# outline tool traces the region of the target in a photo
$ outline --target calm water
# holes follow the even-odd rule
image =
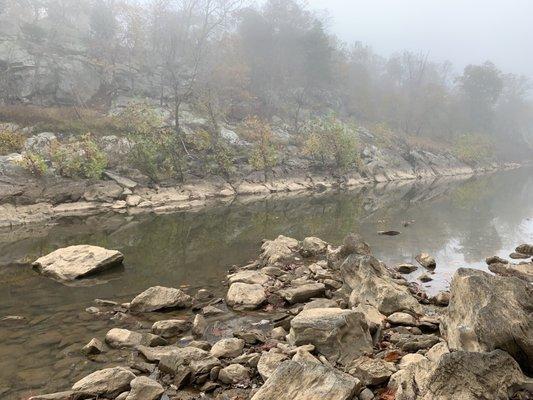
[[[377,256],[388,263],[413,262],[416,254],[424,250],[436,256],[437,268],[434,281],[424,285],[430,293],[445,288],[457,267],[469,266],[485,269],[484,257],[496,254],[505,257],[520,243],[533,241],[533,169],[523,168],[460,181],[450,180],[380,185],[342,193],[271,198],[258,201],[239,200],[231,204],[198,212],[159,216],[150,215],[130,217],[113,214],[89,218],[63,221],[53,226],[27,228],[0,232],[0,316],[19,315],[26,318],[24,323],[0,324],[0,398],[23,399],[32,394],[68,388],[74,381],[88,372],[122,360],[128,353],[114,352],[92,363],[79,355],[79,349],[93,337],[103,338],[109,328],[126,324],[92,317],[83,311],[96,298],[126,301],[149,286],[158,285],[191,288],[207,287],[223,295],[222,281],[229,266],[246,262],[256,256],[262,239],[282,234],[300,239],[306,236],[316,236],[337,244],[348,232],[359,232],[369,242]],[[99,277],[96,285],[88,287],[69,287],[40,276],[27,267],[28,262],[59,247],[81,243],[94,244],[123,251],[126,260],[124,268]],[[401,236],[387,237],[377,235],[377,230],[401,230]],[[152,321],[132,321],[128,327],[149,327]],[[402,221],[412,221],[412,225],[404,228]],[[413,280],[423,271],[412,273]]]

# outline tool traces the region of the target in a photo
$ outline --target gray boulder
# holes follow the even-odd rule
[[[320,283],[309,283],[302,285],[291,287],[278,291],[278,294],[291,304],[302,303],[312,298],[319,297],[323,297],[325,293],[326,288],[324,284]]]
[[[260,389],[252,398],[252,400],[345,400],[352,399],[354,395],[360,391],[361,387],[361,382],[355,378],[347,374],[337,370],[320,364],[312,363],[301,363],[293,361],[286,361],[280,365]]]
[[[352,310],[345,310],[338,308],[320,308],[304,310],[291,321],[291,329],[288,338],[289,344],[299,346],[312,343],[319,352],[325,356],[331,362],[336,362],[345,365],[364,354],[372,352],[372,341],[367,323],[363,314]]]
[[[457,271],[452,280],[451,287],[451,299],[445,315],[441,324],[441,331],[451,350],[457,350],[485,352],[500,348],[512,355],[525,370],[530,370],[533,363],[533,320],[531,316],[533,301],[533,289],[526,281],[517,278],[494,276],[482,271],[462,268]]]
[[[131,381],[135,379],[135,375],[129,370],[122,367],[115,367],[97,371],[85,377],[77,382],[72,386],[72,390],[85,393],[94,396],[112,397],[117,395],[124,391],[129,390]]]
[[[231,284],[227,294],[227,305],[236,309],[251,310],[258,308],[267,300],[267,297],[264,288],[259,284],[249,284],[238,282]]]
[[[189,308],[192,304],[192,297],[188,295],[179,289],[156,286],[148,289],[137,296],[131,301],[130,308],[131,312],[150,312],[163,309],[178,308]]]
[[[115,250],[108,250],[98,246],[82,245],[77,245],[59,249],[45,256],[38,259],[33,263],[33,267],[38,270],[41,274],[62,281],[72,281],[110,268],[117,265],[121,264],[124,258],[123,254]]]

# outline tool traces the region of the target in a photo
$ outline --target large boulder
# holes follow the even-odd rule
[[[389,387],[394,393],[397,400],[506,400],[512,397],[513,393],[528,383],[515,360],[502,350],[496,350],[489,353],[469,352],[459,351],[442,355],[436,363],[426,359],[411,363],[390,377]]]
[[[238,309],[247,310],[252,310],[261,306],[267,299],[265,289],[259,284],[249,284],[238,282],[231,284],[227,294],[227,302],[228,306]]]
[[[260,389],[251,399],[254,400],[349,400],[361,390],[361,384],[359,380],[347,374],[337,370],[320,364],[312,363],[301,363],[293,361],[286,361],[280,365]]]
[[[137,296],[130,302],[130,310],[133,312],[150,312],[163,309],[178,308],[187,308],[191,306],[193,301],[192,297],[188,295],[179,289],[156,286],[148,289]]]
[[[110,268],[117,265],[121,264],[124,258],[123,254],[116,250],[108,250],[101,247],[88,245],[76,245],[56,250],[49,254],[36,260],[33,265],[39,272],[46,276],[63,281],[72,281]]]
[[[112,397],[117,395],[124,391],[129,390],[131,381],[135,379],[135,375],[129,370],[122,367],[117,367],[113,368],[109,368],[97,371],[87,376],[74,384],[72,388],[74,391],[81,392],[94,396]]]
[[[384,315],[389,315],[395,312],[407,310],[419,314],[422,312],[421,306],[416,299],[410,292],[407,286],[401,285],[393,279],[392,275],[387,269],[384,264],[372,256],[350,255],[341,266],[341,273],[346,284],[353,290],[350,299],[350,305],[354,307],[360,304],[366,304],[374,306]]]
[[[531,315],[533,308],[533,288],[525,281],[517,278],[494,276],[482,271],[462,268],[457,271],[452,280],[451,287],[451,299],[444,318],[441,324],[441,331],[451,350],[479,351],[480,352],[500,349],[504,350],[514,357],[525,370],[532,370],[533,362],[533,319]]]
[[[372,353],[372,341],[367,323],[363,314],[352,310],[345,310],[338,308],[317,308],[304,310],[291,321],[291,329],[288,338],[290,344],[298,346],[308,344],[313,344],[319,352],[325,356],[331,362],[336,362],[345,365],[366,353]]]

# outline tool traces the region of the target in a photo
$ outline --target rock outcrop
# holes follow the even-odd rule
[[[499,277],[477,270],[460,268],[455,274],[451,284],[451,299],[441,326],[441,331],[451,350],[487,352],[497,349],[504,350],[514,357],[525,370],[531,370],[533,363],[533,319],[531,315],[533,308],[533,290],[529,284],[523,280],[513,277]]]
[[[59,249],[33,262],[33,267],[39,271],[43,275],[62,281],[71,281],[85,277],[105,270],[122,263],[124,256],[119,251],[113,250],[108,250],[100,247],[87,245],[77,245]]]

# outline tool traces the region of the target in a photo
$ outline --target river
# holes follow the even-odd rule
[[[262,200],[241,198],[232,203],[199,211],[165,215],[146,215],[130,216],[111,213],[83,219],[65,219],[53,225],[0,230],[0,316],[17,315],[26,318],[23,322],[0,323],[0,398],[21,399],[33,394],[63,390],[89,372],[117,362],[128,353],[117,352],[93,362],[82,357],[78,350],[93,337],[103,339],[106,331],[118,325],[116,321],[91,317],[85,310],[97,298],[126,302],[148,287],[158,285],[187,288],[191,293],[198,288],[207,288],[222,296],[225,289],[222,284],[229,266],[244,263],[257,256],[262,239],[275,237],[280,234],[301,239],[307,236],[317,236],[331,243],[339,243],[348,232],[359,232],[371,246],[376,256],[390,265],[402,262],[414,262],[414,256],[422,250],[435,256],[437,264],[434,280],[423,285],[430,294],[445,289],[457,268],[466,266],[486,269],[484,258],[491,255],[506,257],[520,243],[533,242],[533,168],[520,169],[465,179],[443,179],[433,182],[402,182],[363,187],[347,192],[274,196]],[[89,281],[90,286],[66,286],[38,275],[29,267],[29,262],[57,248],[81,243],[98,245],[122,251],[125,256],[125,266]],[[378,230],[401,230],[401,235],[392,237],[377,235]],[[151,321],[135,321],[146,329]],[[414,280],[423,271],[419,270],[410,276]],[[405,228],[405,221],[413,222]]]

